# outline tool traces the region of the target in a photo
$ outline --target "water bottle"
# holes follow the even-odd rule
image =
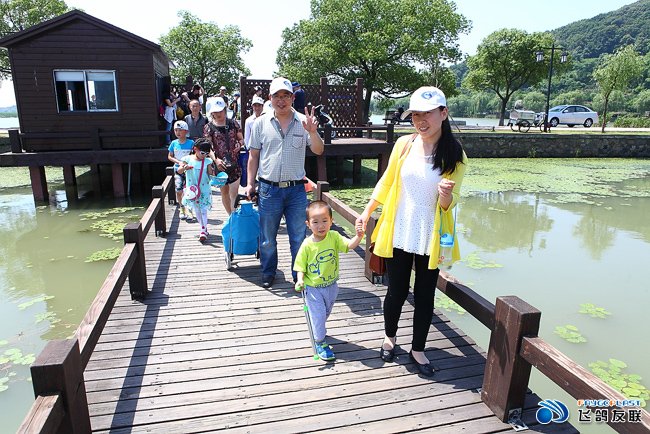
[[[439,265],[447,268],[447,269],[451,267],[452,263],[452,252],[454,243],[454,239],[453,235],[448,233],[441,234],[440,242]]]

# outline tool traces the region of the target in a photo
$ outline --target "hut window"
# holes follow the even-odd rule
[[[54,71],[57,103],[60,112],[64,112],[113,111],[117,111],[118,108],[116,90],[116,83],[114,71]]]

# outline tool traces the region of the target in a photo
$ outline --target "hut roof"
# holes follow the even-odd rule
[[[27,39],[35,37],[47,32],[54,28],[61,26],[76,20],[81,20],[99,27],[118,36],[129,40],[150,50],[160,52],[166,59],[167,56],[159,45],[90,15],[77,9],[38,24],[0,39],[0,47],[8,48]]]

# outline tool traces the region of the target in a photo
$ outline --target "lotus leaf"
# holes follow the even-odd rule
[[[44,294],[40,296],[26,302],[19,304],[18,307],[21,311],[37,303],[39,303],[54,298],[54,296]]]
[[[8,344],[8,341],[6,340],[0,340],[0,346],[3,346]]]
[[[600,378],[606,383],[622,393],[628,398],[633,399],[640,399],[642,408],[646,406],[646,400],[650,398],[650,391],[644,385],[639,383],[641,376],[634,374],[627,374],[622,371],[628,367],[626,363],[620,360],[611,358],[608,363],[601,361],[592,362],[588,365],[594,374]]]
[[[479,257],[478,252],[472,252],[462,259],[461,258],[461,262],[465,263],[468,267],[473,269],[494,268],[502,268],[503,266],[492,261],[488,262]]]
[[[609,361],[610,364],[615,367],[620,368],[627,368],[627,364],[624,362],[616,359],[610,358]]]
[[[462,308],[462,307],[445,295],[441,294],[435,298],[435,302],[434,305],[439,309],[443,309],[449,312],[455,312],[462,315],[466,313],[466,310]]]

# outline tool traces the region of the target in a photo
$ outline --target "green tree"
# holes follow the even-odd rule
[[[643,59],[634,49],[630,44],[619,49],[613,54],[606,54],[602,56],[600,64],[594,72],[594,77],[600,89],[600,94],[604,100],[601,131],[604,132],[607,120],[607,114],[608,104],[613,91],[618,90],[623,91],[627,89],[635,78],[640,78],[642,73],[644,64]]]
[[[0,0],[0,15],[2,18],[0,21],[0,37],[8,36],[9,34],[24,30],[45,21],[70,11],[65,2],[61,0]],[[7,49],[0,49],[0,78],[5,79],[11,79],[11,72]]]
[[[218,93],[219,86],[223,85],[231,89],[238,86],[240,76],[251,74],[241,58],[242,54],[248,52],[252,46],[252,42],[242,36],[238,27],[229,25],[221,29],[217,24],[209,22],[202,22],[188,11],[182,10],[177,13],[181,19],[180,23],[160,38],[160,45],[175,65],[171,70],[172,81],[179,82],[184,82],[186,77],[190,75],[203,86],[206,94],[211,95]]]
[[[402,97],[422,85],[438,83],[451,97],[455,89],[455,76],[441,65],[459,60],[461,54],[457,41],[459,33],[466,33],[469,29],[469,22],[461,15],[457,13],[455,3],[446,0],[311,0],[311,18],[299,22],[282,32],[283,43],[277,57],[280,75],[305,83],[317,83],[320,77],[326,77],[336,83],[353,83],[356,78],[364,78],[364,115],[367,116],[373,92],[385,98]]]
[[[472,90],[491,90],[500,98],[499,125],[503,125],[507,105],[513,93],[526,85],[532,85],[538,83],[547,76],[548,62],[536,62],[535,52],[544,47],[550,47],[554,42],[551,34],[537,33],[529,34],[523,30],[511,29],[501,29],[487,36],[478,47],[476,55],[467,59],[469,71],[463,83]],[[566,64],[562,64],[558,61],[560,53],[556,52],[556,58],[553,63],[557,65],[556,71],[561,72],[567,68]]]
[[[650,112],[650,89],[646,89],[639,93],[635,100],[634,99],[636,110],[638,113],[643,115],[646,112]]]
[[[546,96],[544,93],[537,91],[533,91],[526,93],[523,97],[524,107],[529,110],[535,111],[536,112],[540,112],[544,111],[545,107]]]

